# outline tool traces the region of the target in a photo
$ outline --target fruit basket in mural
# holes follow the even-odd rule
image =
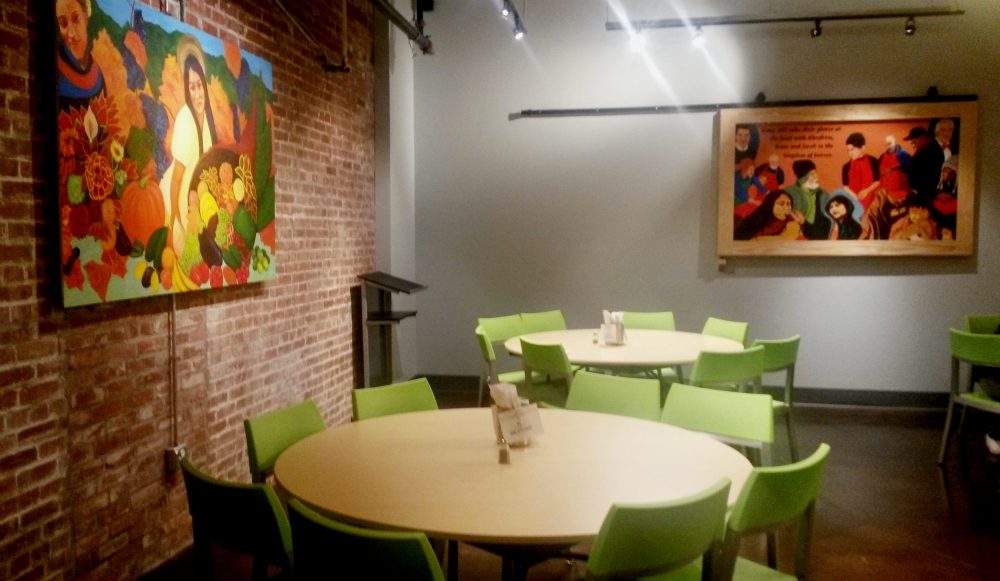
[[[66,307],[236,285],[271,279],[275,277],[274,168],[272,164],[273,87],[270,63],[140,4],[125,0],[55,0],[57,32],[60,259],[64,303]]]

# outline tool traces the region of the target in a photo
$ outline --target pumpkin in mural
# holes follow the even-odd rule
[[[131,240],[140,242],[143,247],[147,246],[151,234],[165,224],[165,211],[161,192],[157,183],[153,179],[144,178],[138,181],[129,183],[125,188],[122,195],[122,213],[121,222],[125,232]]]

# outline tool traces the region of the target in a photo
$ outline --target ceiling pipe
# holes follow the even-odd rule
[[[378,9],[398,28],[411,40],[416,43],[424,54],[433,54],[433,47],[429,38],[423,34],[423,32],[396,10],[388,0],[369,0]]]

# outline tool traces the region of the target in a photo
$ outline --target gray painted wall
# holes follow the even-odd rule
[[[597,325],[601,309],[674,311],[679,329],[698,331],[708,315],[750,322],[751,337],[774,338],[802,334],[797,385],[813,387],[910,391],[946,391],[949,377],[948,326],[960,326],[965,313],[1000,311],[1000,199],[1000,113],[997,93],[1000,75],[1000,2],[962,2],[966,16],[918,20],[916,36],[904,36],[902,20],[825,23],[822,37],[810,39],[807,24],[707,28],[705,52],[694,50],[686,30],[648,30],[648,61],[629,51],[624,33],[604,31],[607,7],[601,0],[549,0],[529,3],[525,21],[529,35],[516,42],[491,1],[438,0],[428,20],[438,54],[415,61],[417,271],[430,289],[419,295],[419,371],[428,374],[477,374],[480,360],[473,333],[476,317],[560,308],[571,328]],[[945,94],[974,93],[980,95],[977,254],[972,259],[761,259],[733,261],[723,273],[716,264],[715,116],[706,114],[508,120],[508,113],[524,109],[655,105],[747,101],[763,90],[770,100],[917,96],[933,84]],[[684,2],[692,16],[758,9],[828,11],[893,7],[901,2]],[[671,17],[660,3],[644,3],[640,17]]]

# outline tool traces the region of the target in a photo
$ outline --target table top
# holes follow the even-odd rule
[[[644,367],[664,367],[694,363],[701,351],[728,352],[741,351],[744,347],[739,342],[720,337],[687,332],[634,329],[626,329],[626,344],[618,346],[597,344],[592,341],[597,329],[573,329],[526,334],[522,336],[531,341],[546,344],[563,344],[569,360],[572,364],[605,367],[625,366]],[[512,355],[521,355],[520,337],[513,337],[503,344]]]
[[[511,448],[511,464],[500,465],[490,408],[464,408],[399,414],[339,425],[295,443],[278,458],[275,468],[276,479],[291,495],[346,522],[380,528],[422,531],[433,537],[473,542],[518,545],[572,544],[594,538],[612,504],[659,502],[685,497],[703,490],[725,476],[732,480],[729,502],[733,504],[753,467],[739,452],[709,437],[657,422],[589,412],[540,409],[544,431],[526,448]]]

